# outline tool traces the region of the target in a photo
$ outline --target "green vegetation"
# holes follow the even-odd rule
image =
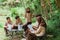
[[[24,16],[25,10],[25,8],[30,7],[31,11],[31,13],[35,14],[34,15],[38,14],[42,14],[42,16],[45,20],[47,24],[47,34],[53,35],[55,37],[47,38],[47,40],[60,40],[59,36],[60,38],[60,7],[59,3],[60,1],[58,0],[0,0],[0,27],[1,29],[4,25],[5,20],[6,16],[10,16],[14,21],[14,17],[17,15],[19,15],[23,22],[24,24],[25,20]],[[36,19],[34,18],[33,18],[32,21],[34,24]],[[3,30],[3,29],[2,28],[2,30]]]

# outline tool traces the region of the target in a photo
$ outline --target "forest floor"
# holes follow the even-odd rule
[[[4,40],[6,38],[5,35],[3,28],[0,28],[0,40]]]
[[[4,29],[2,28],[0,28],[0,40],[6,40],[7,38],[5,35]],[[25,40],[25,38],[21,39],[24,40]]]

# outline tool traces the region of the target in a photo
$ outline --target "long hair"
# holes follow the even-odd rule
[[[43,27],[47,27],[45,20],[41,17],[41,23],[40,23]]]
[[[36,15],[36,17],[39,17],[38,21],[38,25],[42,24],[41,25],[41,26],[46,27],[47,26],[45,21],[41,15]]]

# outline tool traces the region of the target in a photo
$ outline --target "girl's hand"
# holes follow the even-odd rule
[[[37,30],[37,27],[33,26],[33,29],[36,30]]]

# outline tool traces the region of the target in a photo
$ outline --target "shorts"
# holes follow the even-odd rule
[[[27,25],[32,24],[32,22],[27,22]]]

